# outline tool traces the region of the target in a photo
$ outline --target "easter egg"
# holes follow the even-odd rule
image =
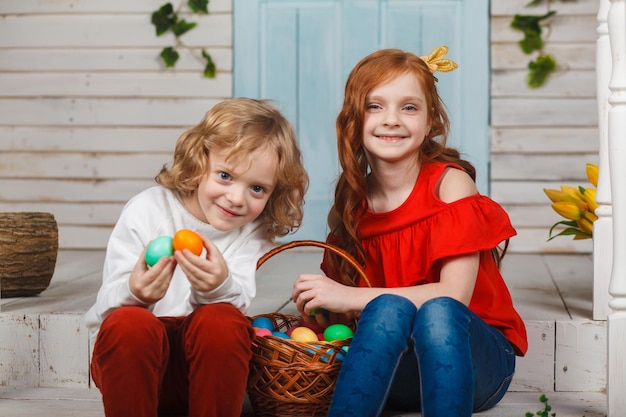
[[[278,331],[273,331],[272,334],[273,336],[285,339],[289,339],[290,338],[286,333]]]
[[[147,248],[145,258],[146,256],[146,262],[148,266],[152,266],[158,262],[162,257],[167,257],[172,256],[173,252],[173,238],[169,236],[160,236],[150,242]]]
[[[324,339],[328,341],[343,340],[353,337],[353,331],[347,326],[343,324],[338,323],[328,326],[324,331]]]
[[[268,329],[271,333],[275,330],[273,322],[268,318],[266,317],[256,317],[251,323],[252,327],[259,328],[263,328]]]
[[[255,331],[255,335],[260,337],[272,335],[272,333],[269,329],[263,328],[256,328]]]
[[[301,342],[318,342],[319,340],[315,332],[310,329],[306,327],[296,327],[291,333],[290,337],[294,340]]]
[[[203,243],[199,235],[193,231],[186,229],[182,229],[177,231],[173,238],[173,245],[175,250],[181,251],[185,249],[189,250],[197,256],[201,255],[202,251],[204,247]]]

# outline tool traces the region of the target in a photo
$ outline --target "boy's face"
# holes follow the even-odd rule
[[[230,231],[240,227],[256,219],[263,211],[276,185],[277,180],[276,167],[278,162],[276,153],[267,147],[253,151],[249,156],[239,160],[235,158],[227,160],[227,152],[219,149],[211,150],[209,158],[209,171],[201,180],[195,193],[191,196],[185,199],[185,204],[194,216],[221,231]]]

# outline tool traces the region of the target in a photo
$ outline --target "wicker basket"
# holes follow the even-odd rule
[[[302,417],[325,416],[328,410],[345,351],[343,348],[349,344],[348,340],[330,342],[322,344],[305,343],[273,336],[264,336],[254,338],[248,383],[248,395],[256,417]],[[257,267],[276,254],[290,248],[301,246],[315,246],[327,249],[343,257],[356,269],[366,285],[371,286],[363,270],[350,255],[338,248],[323,242],[304,240],[286,243],[265,254],[259,261]],[[285,331],[300,324],[301,317],[276,313],[270,313],[249,318],[266,317],[272,321],[276,330]]]

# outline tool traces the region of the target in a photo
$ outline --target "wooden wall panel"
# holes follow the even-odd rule
[[[82,75],[84,71],[97,72],[109,72],[123,71],[128,73],[165,71],[165,67],[158,57],[162,47],[125,48],[113,47],[104,49],[72,48],[70,55],[65,49],[59,47],[51,48],[44,47],[23,49],[0,49],[0,71],[6,72],[7,76],[10,72],[33,73],[38,74],[43,71],[50,72],[67,72]],[[180,58],[176,64],[175,71],[167,69],[166,73],[191,73],[195,76],[200,76],[199,70],[204,69],[204,64],[199,58],[200,51],[196,49],[190,50],[179,50]],[[232,72],[232,51],[229,47],[207,47],[206,49],[211,55],[217,67],[219,77]]]
[[[141,97],[121,99],[106,97],[72,98],[67,96],[57,98],[0,98],[0,125],[11,126],[65,126],[69,129],[75,126],[89,126],[102,125],[115,127],[126,126],[143,126],[147,127],[168,126],[189,127],[199,122],[208,109],[223,99],[219,97],[196,99],[160,98],[153,99]]]
[[[0,14],[64,13],[133,13],[148,14],[162,6],[167,1],[161,0],[146,0],[136,1],[120,0],[94,1],[58,0],[49,1],[35,0],[3,0],[0,3]],[[232,9],[231,0],[211,0],[209,6],[209,12],[213,14],[218,13],[230,12]],[[178,6],[179,2],[173,1],[172,4]]]
[[[233,94],[232,7],[231,0],[212,0],[209,4],[210,15],[199,17],[200,25],[182,38],[195,49],[182,52],[175,70],[165,70],[157,54],[173,41],[171,36],[156,38],[149,15],[164,3],[158,0],[122,0],[78,2],[71,0],[3,0],[0,4],[0,136],[0,211],[50,211],[57,217],[62,248],[102,248],[125,201],[139,191],[154,184],[153,177],[169,159],[176,139],[186,128],[197,123],[210,107]],[[545,14],[547,4],[526,8],[527,0],[495,0],[491,2],[491,154],[490,195],[506,208],[519,234],[511,243],[512,252],[584,252],[590,250],[589,242],[558,239],[546,243],[548,228],[560,218],[551,209],[542,188],[557,188],[562,184],[585,185],[584,163],[597,160],[598,135],[595,96],[595,54],[597,1],[551,2],[557,11],[545,47],[558,61],[558,69],[542,89],[528,89],[525,83],[527,62],[533,57],[522,54],[517,44],[523,35],[509,26],[514,13]],[[197,59],[200,48],[207,48],[218,66],[218,77],[212,81],[201,77],[202,62]]]
[[[169,46],[175,43],[174,35],[170,33],[157,37],[154,28],[150,22],[149,14],[94,14],[88,16],[73,14],[59,14],[5,15],[0,30],[0,48],[43,48],[47,47],[80,48],[99,48],[145,46]],[[231,16],[227,14],[209,14],[197,18],[198,26],[184,35],[184,43],[192,47],[211,46],[227,46],[232,44]]]
[[[206,79],[202,88],[198,88],[198,81],[202,79],[201,70],[190,72],[155,72],[151,73],[139,72],[121,72],[117,73],[99,72],[76,73],[58,72],[46,74],[18,72],[4,74],[0,81],[0,89],[4,95],[12,97],[62,97],[66,96],[77,97],[152,98],[176,98],[229,97],[232,92],[232,74],[219,74],[215,79]]]

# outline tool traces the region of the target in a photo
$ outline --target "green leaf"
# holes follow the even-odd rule
[[[155,27],[156,31],[156,35],[159,36],[166,32],[175,24],[177,20],[177,16],[175,12],[171,3],[167,3],[160,8],[156,11],[152,13],[151,18],[151,22]]]
[[[160,55],[166,66],[167,67],[173,67],[176,63],[179,58],[179,55],[177,51],[172,47],[166,47],[161,51]]]
[[[196,13],[202,12],[203,13],[208,13],[208,0],[188,0],[188,5],[193,12]]]
[[[592,238],[592,235],[575,228],[567,228],[557,234],[549,237],[548,241],[560,236],[574,236],[575,238],[582,239]]]
[[[525,32],[525,37],[517,43],[519,44],[521,50],[527,55],[535,51],[541,50],[543,46],[543,39],[539,33],[529,32]]]
[[[202,50],[202,55],[205,59],[206,61],[206,65],[204,71],[204,77],[209,78],[215,78],[216,74],[216,66],[210,54],[209,54],[204,50]]]
[[[178,21],[173,25],[172,29],[173,33],[177,36],[180,36],[196,26],[197,26],[197,22],[188,22],[183,19],[179,21]]]
[[[549,241],[558,236],[562,234],[563,232],[557,235],[552,235],[555,228],[559,226],[568,226],[567,230],[572,229],[576,229],[577,231],[578,224],[574,221],[568,220],[565,220],[557,222],[550,228],[549,233],[549,237],[548,241]],[[564,235],[567,235],[571,234],[573,233],[569,232]]]
[[[540,23],[541,21],[550,17],[557,12],[552,11],[540,16],[528,15],[515,15],[513,20],[510,25],[512,28],[520,30],[524,33],[524,38],[518,43],[524,53],[529,54],[534,51],[539,50],[543,47],[543,40],[541,36],[542,30]]]
[[[543,15],[538,16],[534,15],[524,15],[516,14],[513,20],[510,25],[511,27],[525,32],[526,31],[541,33],[542,29],[541,30],[540,22],[553,16],[557,11],[551,11]]]
[[[545,82],[548,77],[556,68],[556,61],[548,54],[538,56],[535,61],[530,61],[528,65],[529,71],[527,78],[527,83],[529,87],[533,88],[537,88],[542,86]]]

